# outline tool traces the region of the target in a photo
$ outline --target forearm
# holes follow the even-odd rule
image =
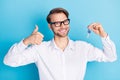
[[[117,59],[116,50],[115,44],[110,40],[109,36],[105,37],[107,38],[102,38],[103,48],[104,53],[106,57],[107,57],[109,61],[115,61]]]
[[[22,41],[20,43],[16,44],[13,45],[9,50],[4,59],[4,63],[7,65],[13,66],[17,64],[18,63],[20,63],[18,61],[20,57],[22,51],[23,52],[27,46],[24,45]]]

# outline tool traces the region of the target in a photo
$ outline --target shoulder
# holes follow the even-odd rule
[[[71,43],[74,47],[79,48],[87,48],[91,46],[93,46],[93,45],[85,41],[80,40],[76,40],[76,41],[71,40]]]

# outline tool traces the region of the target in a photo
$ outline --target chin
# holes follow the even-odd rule
[[[64,37],[68,36],[68,33],[64,34],[56,34],[60,37]]]

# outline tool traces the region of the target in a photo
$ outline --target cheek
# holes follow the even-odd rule
[[[57,32],[58,28],[55,28],[51,27],[51,30],[55,32],[56,30]]]
[[[67,26],[68,31],[70,28],[70,26]]]

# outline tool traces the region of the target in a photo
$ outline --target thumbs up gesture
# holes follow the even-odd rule
[[[25,39],[24,38],[23,43],[26,45],[33,44],[37,45],[41,44],[42,41],[44,36],[39,32],[38,31],[38,27],[37,24],[31,35]]]

